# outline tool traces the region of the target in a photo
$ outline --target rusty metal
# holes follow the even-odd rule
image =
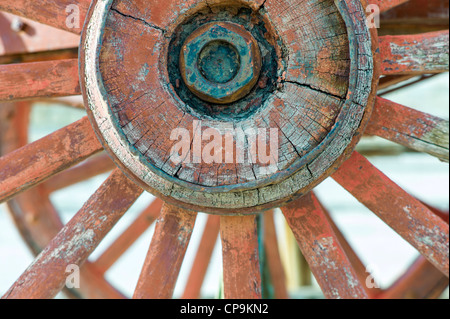
[[[212,103],[225,104],[232,103],[247,95],[257,82],[261,71],[261,56],[258,44],[252,35],[243,27],[233,23],[223,22],[214,22],[203,26],[193,32],[188,38],[182,48],[180,56],[180,71],[184,81],[189,89],[200,98]]]

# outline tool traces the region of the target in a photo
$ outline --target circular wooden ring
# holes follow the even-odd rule
[[[266,0],[263,7],[254,5],[257,1],[234,0],[229,2],[249,7],[253,14],[261,14],[270,24],[269,32],[275,34],[273,44],[282,55],[279,62],[278,88],[252,115],[245,118],[226,121],[203,117],[187,110],[185,102],[180,100],[170,82],[167,67],[168,46],[174,29],[202,8],[208,7],[204,0],[179,1],[171,0],[162,7],[155,1],[146,1],[138,4],[125,0],[93,1],[82,38],[81,61],[82,86],[89,117],[101,141],[117,164],[132,179],[147,190],[171,203],[193,210],[223,214],[247,214],[280,206],[306,193],[328,176],[350,155],[360,137],[373,106],[378,77],[374,74],[377,45],[366,25],[363,7],[358,0],[326,1],[317,6],[308,1]],[[169,140],[170,133],[189,132],[192,144],[200,126],[204,131],[215,130],[225,136],[228,129],[256,132],[278,130],[280,160],[273,172],[262,164],[249,163],[237,167],[236,163],[196,163],[194,148],[189,155],[194,157],[189,163],[171,163],[171,148],[177,143]],[[317,17],[307,17],[306,13],[315,7]],[[295,1],[296,10],[288,10]],[[203,139],[200,146],[207,144]]]

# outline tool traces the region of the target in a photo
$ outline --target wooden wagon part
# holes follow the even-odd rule
[[[448,30],[401,36],[377,36],[377,30],[366,25],[367,3],[354,0],[324,1],[269,0],[187,1],[132,1],[126,0],[80,1],[78,6],[81,22],[86,17],[84,28],[68,26],[66,7],[72,3],[61,0],[41,10],[48,2],[0,1],[0,9],[82,36],[79,57],[40,61],[36,55],[23,59],[31,63],[0,65],[0,100],[10,102],[27,99],[69,96],[83,93],[88,116],[34,143],[25,144],[29,107],[22,103],[2,105],[2,128],[13,141],[9,146],[2,137],[3,156],[0,160],[0,202],[20,203],[22,196],[42,198],[43,210],[52,210],[47,193],[77,182],[101,171],[114,169],[110,176],[64,228],[56,216],[21,231],[43,232],[49,236],[33,247],[40,255],[3,297],[8,298],[51,298],[64,288],[66,267],[71,264],[84,265],[86,278],[94,281],[95,273],[104,273],[145,229],[144,219],[157,220],[157,226],[134,296],[138,298],[171,298],[198,211],[210,213],[211,230],[205,233],[203,243],[190,280],[193,290],[184,292],[186,297],[197,295],[212,248],[207,241],[220,231],[223,249],[225,298],[258,298],[262,296],[256,214],[280,206],[325,296],[332,298],[371,298],[407,296],[412,290],[415,297],[436,296],[448,283],[448,223],[436,211],[405,192],[354,150],[363,133],[374,134],[448,162],[448,121],[415,111],[376,96],[380,76],[410,76],[448,71]],[[415,247],[423,256],[398,283],[386,292],[368,290],[363,279],[362,264],[322,206],[310,191],[330,175]],[[94,264],[85,261],[144,189],[159,197],[138,219]],[[231,161],[202,161],[203,150],[211,140],[201,138],[208,129],[210,138],[222,134],[232,151],[213,154]],[[268,223],[266,245],[273,277],[282,278],[278,253],[273,243],[273,227]],[[224,91],[221,81],[226,74],[215,71],[217,56],[227,59],[234,54],[242,56],[227,60],[233,77],[242,76]],[[177,163],[170,134],[175,131],[188,134],[189,151]],[[276,161],[261,152],[253,159],[259,148],[251,144],[252,139],[273,150],[269,139],[254,132],[277,132]],[[183,53],[203,54],[194,46],[204,42],[203,46],[213,43],[198,64],[183,68]],[[97,280],[99,290],[85,292],[90,296],[120,298],[120,294],[105,281]],[[235,43],[237,27],[241,36],[248,32],[255,44],[250,51]],[[387,14],[407,1],[373,1]],[[259,80],[245,81],[245,73],[259,61],[258,49],[261,59]],[[188,35],[206,25],[210,33],[196,44]],[[18,124],[20,135],[4,129],[8,122],[3,119],[14,119]],[[242,143],[226,137],[229,132],[248,132]],[[417,287],[412,281],[428,274],[430,279]],[[249,151],[245,161],[237,162],[237,154],[244,149]],[[104,149],[112,159],[113,165],[103,156],[92,157]],[[285,286],[277,287],[278,297],[286,297]],[[192,74],[206,77],[198,82],[190,82]],[[253,49],[250,60],[242,59]]]

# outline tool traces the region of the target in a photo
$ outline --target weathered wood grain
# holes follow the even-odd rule
[[[89,256],[117,222],[141,194],[142,190],[124,175],[117,168],[105,182],[85,204],[75,216],[60,232],[6,293],[2,298],[15,299],[36,299],[53,298],[65,286],[66,277],[72,273],[66,272],[67,266],[72,265],[82,266]]]
[[[164,204],[159,218],[156,223],[155,231],[133,298],[136,299],[163,299],[172,298],[173,293],[178,276],[197,216],[197,213],[192,212],[180,209],[170,205]]]
[[[384,76],[394,74],[398,75],[411,74],[418,74],[441,73],[449,70],[449,30],[419,34],[400,36],[383,36],[379,38],[380,53],[382,57],[381,72]]]
[[[449,121],[415,110],[382,98],[378,96],[370,122],[366,130],[366,134],[376,135],[420,152],[424,152],[436,157],[445,162],[449,162]]]
[[[283,40],[286,48],[289,52],[289,64],[286,71],[285,80],[304,85],[340,98],[345,98],[348,90],[350,71],[350,62],[349,41],[344,20],[336,5],[333,1],[268,0],[264,3],[264,7],[269,13],[272,21]]]
[[[0,202],[3,202],[28,189],[39,184],[54,175],[64,170],[81,162],[87,158],[102,150],[102,146],[98,141],[93,131],[87,118],[82,119],[41,139],[25,146],[0,158]]]
[[[376,168],[366,159],[356,151],[349,160],[344,163],[332,177],[358,200],[367,207],[414,247],[437,268],[448,277],[449,273],[449,225],[429,209],[402,189]]]
[[[221,236],[223,253],[224,289],[225,298],[230,299],[261,299],[261,277],[259,261],[259,249],[257,231],[256,216],[247,216],[243,217],[233,216],[225,216],[220,218],[220,232]]]
[[[298,244],[323,292],[327,298],[334,299],[354,299],[369,298],[363,285],[343,249],[338,239],[328,218],[323,212],[317,199],[308,194],[301,198],[282,208],[283,213],[297,240]]]
[[[62,60],[16,64],[0,65],[0,101],[10,101],[24,99],[44,97],[57,97],[75,95],[81,94],[78,72],[78,59],[70,59],[68,60]]]
[[[91,2],[90,0],[78,0],[75,2],[71,0],[43,0],[39,1],[19,0],[10,1],[6,0],[0,0],[0,10],[24,17],[48,25],[77,34],[81,34],[81,33],[85,18]],[[77,18],[80,24],[73,27],[71,16],[74,12],[78,13]],[[77,11],[72,11],[70,6],[76,5]]]

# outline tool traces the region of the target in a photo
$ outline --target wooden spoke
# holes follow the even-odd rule
[[[448,278],[437,269],[425,258],[421,256],[408,270],[405,274],[396,281],[389,289],[377,296],[378,299],[435,299],[440,297],[449,284]]]
[[[117,168],[107,180],[85,204],[72,220],[65,226],[33,263],[7,292],[3,297],[16,299],[29,298],[53,298],[64,286],[67,277],[70,273],[66,272],[68,265],[74,265],[81,266],[93,251],[122,216],[141,194],[142,190],[126,177]]]
[[[288,299],[289,297],[286,284],[286,277],[279,250],[277,236],[276,232],[274,219],[274,215],[273,211],[264,213],[264,247],[266,256],[272,285],[273,285],[274,295],[276,299]]]
[[[332,177],[362,203],[371,210],[387,224],[412,245],[436,267],[448,277],[449,273],[449,225],[429,209],[394,183],[356,151],[349,160],[345,162]]]
[[[115,241],[97,260],[95,264],[97,268],[101,273],[105,273],[120,257],[124,253],[129,249],[134,242],[151,226],[155,220],[159,217],[163,203],[160,199],[155,199],[138,217]]]
[[[369,298],[363,285],[360,281],[348,257],[345,253],[327,217],[324,213],[318,201],[310,194],[309,194],[287,206],[282,209],[287,221],[297,240],[298,244],[323,292],[327,298],[340,299]]]
[[[203,283],[211,258],[219,233],[220,218],[217,216],[209,215],[197,253],[182,298],[185,299],[196,299],[200,297],[201,287]]]
[[[73,98],[69,97],[67,98],[40,98],[36,99],[36,102],[43,103],[47,105],[60,105],[62,106],[71,108],[76,109],[86,110],[83,102],[81,102],[73,100]]]
[[[390,87],[409,80],[417,76],[415,75],[389,75],[387,76],[381,77],[379,83],[378,87],[378,91],[386,89]]]
[[[381,19],[381,28],[377,30],[379,35],[397,35],[414,34],[444,30],[449,28],[449,2],[446,0],[411,0],[382,14]],[[377,0],[380,2],[388,2],[384,0]]]
[[[385,12],[398,6],[409,1],[410,0],[369,0],[369,3],[377,5],[380,9],[380,12]]]
[[[75,1],[69,0],[42,0],[38,1],[20,0],[9,1],[7,0],[0,0],[0,10],[27,18],[48,25],[77,34],[81,33],[85,18],[91,1],[89,0],[79,0]]]
[[[321,206],[322,210],[335,234],[340,244],[348,258],[360,282],[365,283],[369,275],[367,271],[366,267],[349,243],[338,227],[334,222],[329,213],[316,197],[315,194],[312,194],[313,200],[317,200]],[[366,293],[371,297],[372,297],[380,293],[380,288],[370,288],[365,285]]]
[[[36,52],[30,53],[15,54],[3,56],[0,55],[0,65],[7,64],[17,64],[24,63],[39,62],[61,60],[74,59],[78,58],[78,48],[77,47],[73,48],[51,51]]]
[[[54,97],[76,95],[81,94],[78,73],[78,59],[63,60],[38,62],[16,64],[0,65],[0,83],[2,84],[0,88],[0,101],[9,101],[32,98],[43,97]]]
[[[220,224],[220,231],[222,243],[223,257],[224,294],[226,299],[261,299],[261,277],[259,260],[256,216],[247,216],[243,217],[233,216],[228,217],[221,217]]]
[[[386,76],[382,78],[387,80],[383,83],[380,79],[380,83],[378,89],[381,90],[384,88],[387,88],[392,85],[393,87],[383,91],[378,94],[378,96],[383,96],[399,90],[401,90],[427,80],[439,74],[438,72],[434,74],[426,74],[418,76],[416,75],[403,75],[405,76],[400,75]]]
[[[449,283],[447,276],[443,275],[441,271],[434,267],[427,259],[422,256],[420,256],[402,277],[401,277],[390,287],[383,292],[380,292],[377,298],[388,299],[426,299],[424,298],[432,299],[439,298],[442,294],[444,290],[448,287]],[[423,204],[441,218],[448,224],[449,222],[449,214],[427,204],[422,202]]]
[[[54,60],[61,59],[55,56],[59,53],[65,55],[70,51],[74,51],[77,57],[77,50],[72,50],[78,48],[80,40],[80,36],[39,23],[28,19],[4,12],[0,12],[0,28],[1,32],[0,51],[0,64],[8,63],[17,63],[26,60],[33,56],[43,58],[43,57],[54,56]]]
[[[134,299],[166,299],[172,297],[176,282],[194,226],[197,214],[193,212],[180,209],[164,203],[161,213],[161,215],[157,222],[155,231],[140,277],[134,295]]]
[[[109,172],[115,168],[114,164],[107,154],[104,154],[88,159],[85,163],[60,173],[50,179],[43,185],[49,193],[62,189],[91,178],[101,174]]]
[[[385,99],[378,97],[376,103],[370,122],[365,133],[379,136],[417,151],[427,153],[439,158],[440,160],[449,162],[449,121],[444,120],[428,114],[420,112]]]
[[[381,69],[381,74],[385,75],[398,74],[396,75],[413,74],[425,74],[445,72],[449,70],[449,30],[419,34],[399,36],[385,36],[379,37],[379,41],[380,53],[382,58]]]
[[[5,201],[22,192],[42,182],[61,171],[77,164],[92,155],[102,150],[102,146],[98,141],[87,118],[84,118],[33,143],[27,145],[19,149],[0,158],[0,203]]]

